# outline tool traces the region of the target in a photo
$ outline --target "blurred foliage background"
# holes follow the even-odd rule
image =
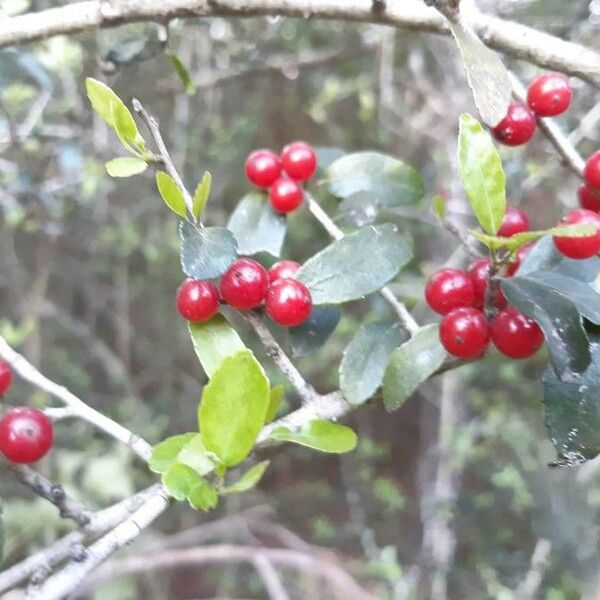
[[[456,51],[449,39],[377,26],[274,18],[237,20],[218,19],[181,21],[171,26],[167,43],[158,25],[145,24],[48,41],[0,52],[0,332],[46,374],[153,443],[189,428],[204,380],[185,329],[174,309],[173,298],[181,279],[175,222],[158,197],[151,172],[129,180],[111,180],[102,164],[119,153],[117,139],[93,114],[85,97],[83,79],[90,75],[109,83],[126,102],[135,96],[159,119],[169,147],[190,188],[210,169],[214,183],[207,221],[220,225],[248,189],[242,166],[248,152],[257,147],[279,148],[297,137],[326,148],[378,149],[411,163],[424,176],[428,197],[422,206],[380,214],[379,220],[392,220],[414,237],[416,258],[393,285],[422,322],[434,319],[421,302],[425,278],[444,263],[467,264],[454,239],[433,223],[429,199],[439,192],[447,199],[450,218],[466,227],[471,223],[457,176],[455,156],[458,114],[474,109]],[[221,542],[297,547],[333,559],[378,598],[541,598],[552,600],[600,597],[600,473],[597,467],[555,471],[545,466],[555,456],[543,428],[539,380],[545,356],[524,363],[508,362],[493,352],[483,361],[431,381],[397,413],[386,414],[381,407],[364,407],[349,419],[361,436],[358,451],[343,457],[321,456],[296,447],[270,452],[273,462],[259,490],[224,501],[215,514],[197,514],[182,505],[174,507],[128,553],[169,551],[177,533],[193,527],[187,546]],[[131,494],[153,480],[130,453],[78,421],[58,424],[56,450],[42,463],[42,472],[96,509]],[[100,599],[266,598],[265,590],[251,565],[223,563],[99,579],[78,597]],[[526,148],[501,150],[508,177],[509,201],[527,208],[534,226],[550,226],[566,206],[575,206],[577,182],[539,134]],[[588,0],[484,0],[480,7],[600,50],[600,5]],[[33,497],[4,471],[0,476],[6,523],[6,567],[70,530],[49,503]],[[390,309],[376,296],[346,306],[335,333],[320,351],[298,359],[301,369],[320,391],[335,389],[341,352],[359,326],[386,314]],[[600,103],[597,91],[575,80],[575,104],[560,121],[584,155],[599,146]],[[291,215],[284,257],[305,260],[329,240],[304,208]],[[333,585],[319,583],[310,571],[283,569],[280,574],[291,598],[342,598]],[[369,205],[338,207],[330,197],[322,201],[342,227],[369,220]],[[2,405],[46,405],[47,398],[17,381]],[[0,0],[0,11],[10,15],[63,3],[43,0]],[[175,52],[189,69],[197,90],[186,95],[166,51]],[[507,59],[507,64],[528,81],[538,71],[533,66]],[[273,380],[281,379],[266,356],[261,357]],[[297,405],[292,390],[287,390],[287,409]],[[238,323],[249,344],[253,335]],[[213,518],[219,526],[205,529]]]

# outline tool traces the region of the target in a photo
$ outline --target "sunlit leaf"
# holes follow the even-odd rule
[[[345,453],[351,451],[355,448],[357,441],[357,437],[354,431],[349,427],[324,420],[317,419],[309,422],[302,431],[293,431],[284,426],[278,427],[271,432],[269,437],[274,440],[294,443],[308,447],[322,452],[331,453]]]

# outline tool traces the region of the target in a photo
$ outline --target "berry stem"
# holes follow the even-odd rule
[[[489,320],[496,315],[498,309],[496,305],[496,300],[500,283],[497,277],[501,267],[501,263],[498,257],[497,251],[494,249],[490,249],[490,260],[488,279],[488,284],[486,288],[484,303],[484,313]]]
[[[419,325],[403,303],[398,299],[388,286],[384,286],[379,290],[379,294],[390,304],[396,313],[400,321],[410,335],[419,330]],[[322,208],[309,192],[305,192],[305,201],[308,208],[312,215],[319,221],[330,237],[337,241],[344,237],[343,231],[338,227],[327,213]]]

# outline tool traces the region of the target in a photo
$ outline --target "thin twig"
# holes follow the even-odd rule
[[[482,258],[482,253],[478,252],[471,244],[469,238],[453,223],[446,218],[440,220],[443,227],[452,235],[458,240],[464,250],[471,256],[477,259]]]
[[[379,294],[391,305],[405,329],[412,335],[419,330],[419,326],[406,307],[394,294],[389,287],[385,286],[379,290]],[[319,221],[330,237],[337,241],[344,237],[344,233],[334,222],[315,199],[309,193],[305,193],[305,200],[308,208],[312,215]]]

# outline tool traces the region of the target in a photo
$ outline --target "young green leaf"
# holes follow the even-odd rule
[[[186,220],[186,209],[184,196],[175,181],[164,171],[158,171],[156,174],[156,182],[158,190],[165,204],[176,214]]]
[[[246,347],[237,333],[222,315],[217,314],[211,320],[201,323],[189,323],[189,329],[195,351],[204,370],[210,378],[219,367],[224,359],[235,354]]]
[[[177,456],[176,461],[178,463],[184,464],[195,470],[201,476],[206,474],[214,470],[215,464],[209,455],[202,442],[201,435],[196,433],[180,451]]]
[[[271,422],[275,417],[281,405],[285,393],[285,389],[283,385],[278,384],[272,387],[270,394],[269,406],[265,420],[265,424]]]
[[[244,473],[240,479],[231,485],[223,487],[220,491],[221,494],[228,494],[244,492],[256,486],[260,481],[270,462],[269,459],[256,464]]]
[[[177,500],[182,501],[186,499],[194,486],[199,483],[201,479],[197,472],[190,467],[186,465],[178,463],[173,463],[162,475],[161,480],[170,495]]]
[[[494,236],[499,229],[506,210],[505,176],[499,154],[489,135],[477,121],[470,114],[461,114],[459,125],[458,154],[460,175],[467,195],[477,219],[484,231]]]
[[[209,382],[204,388],[198,414],[202,440],[206,449],[216,454],[226,466],[233,466],[241,462],[250,452],[261,429],[264,424],[270,401],[270,385],[262,367],[251,351],[246,349],[224,359],[213,373]]]
[[[212,177],[210,172],[205,171],[202,178],[197,187],[194,193],[193,200],[193,213],[195,218],[199,219],[203,212],[209,198],[212,185]]]
[[[176,54],[172,52],[168,52],[167,54],[169,57],[173,66],[183,85],[185,93],[189,95],[193,95],[197,90],[197,86],[193,81],[188,70],[180,59]]]
[[[194,431],[183,434],[170,437],[153,447],[151,456],[149,462],[149,469],[156,473],[161,473],[167,470],[171,465],[175,463],[179,453],[186,445],[191,440],[197,435]]]
[[[216,507],[218,502],[218,491],[214,486],[204,479],[200,479],[190,490],[187,495],[188,502],[193,509],[207,511]]]
[[[433,324],[421,328],[414,336],[393,352],[383,378],[383,398],[386,409],[392,411],[399,409],[402,405],[416,390],[427,379],[442,365],[447,355],[439,340],[438,326]]]
[[[147,169],[147,163],[142,159],[134,157],[119,157],[108,161],[105,165],[107,171],[110,176],[117,178],[129,177],[141,173]]]
[[[279,441],[285,441],[299,444],[322,452],[331,453],[345,453],[351,451],[355,448],[357,441],[357,437],[354,431],[349,427],[324,420],[318,419],[309,422],[307,426],[301,431],[297,432],[291,430],[284,426],[278,427],[271,432],[269,437],[274,440]]]

